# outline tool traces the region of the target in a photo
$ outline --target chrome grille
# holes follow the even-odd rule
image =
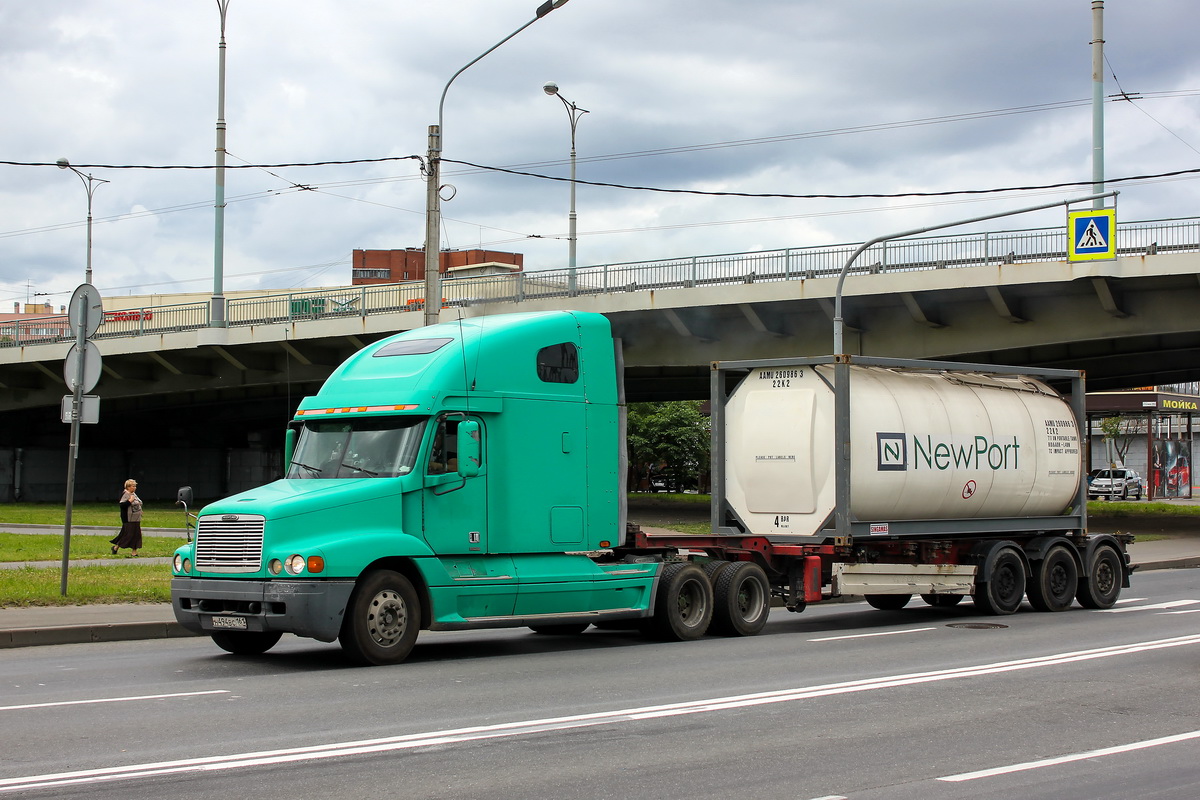
[[[195,567],[201,571],[235,573],[260,571],[265,527],[265,517],[258,515],[238,514],[234,515],[213,515],[203,516],[199,519],[195,541],[196,546]]]

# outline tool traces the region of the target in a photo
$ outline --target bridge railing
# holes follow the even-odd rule
[[[831,245],[597,265],[588,267],[449,278],[443,281],[443,307],[653,290],[799,280],[837,276],[857,244]],[[873,246],[859,257],[851,274],[862,274],[1067,260],[1066,226],[1053,227],[895,240]],[[227,304],[227,325],[237,327],[422,310],[424,306],[424,281],[393,284],[315,289],[230,299]],[[198,329],[210,325],[209,302],[107,311],[95,339],[144,335]],[[1200,217],[1123,223],[1117,226],[1117,252],[1123,256],[1200,250]],[[65,314],[0,322],[0,348],[71,341],[75,338]]]

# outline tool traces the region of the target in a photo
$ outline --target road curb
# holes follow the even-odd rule
[[[135,622],[131,623],[112,623],[34,628],[22,628],[0,631],[0,649],[7,649],[31,646],[143,640],[152,639],[192,637],[198,635],[189,631],[177,622]]]

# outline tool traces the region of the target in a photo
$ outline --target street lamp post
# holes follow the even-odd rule
[[[557,84],[553,82],[547,82],[542,88],[547,95],[555,96],[562,102],[567,111],[570,124],[571,139],[570,160],[570,198],[568,239],[569,243],[569,258],[570,278],[573,283],[577,261],[576,174],[576,132],[579,119],[585,114],[589,112],[563,97]]]
[[[85,174],[70,164],[66,157],[57,159],[57,166],[61,169],[68,169],[78,175],[84,184],[87,195],[87,234],[85,284],[92,284],[92,202],[94,193],[99,184],[108,183],[108,180],[96,178],[90,174]]]
[[[214,285],[210,315],[210,327],[227,327],[226,300],[223,294],[224,214],[225,204],[226,123],[225,119],[226,47],[225,32],[227,11],[230,0],[217,0],[220,17],[220,30],[218,68],[218,113],[216,125],[215,163],[214,238]]]
[[[533,18],[457,71],[444,86],[438,104],[438,124],[429,126],[427,162],[425,167],[427,183],[426,225],[424,251],[424,279],[425,285],[424,312],[424,324],[429,326],[439,321],[441,302],[440,250],[439,240],[440,216],[440,162],[445,99],[450,86],[458,76],[531,25],[556,9],[566,4],[569,0],[546,0],[537,9]]]

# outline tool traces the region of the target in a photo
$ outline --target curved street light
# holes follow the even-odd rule
[[[557,84],[552,81],[546,83],[543,87],[544,92],[548,95],[557,97],[563,104],[567,111],[570,124],[571,139],[570,160],[570,198],[568,243],[569,241],[569,267],[572,271],[570,280],[574,280],[574,271],[577,261],[576,169],[576,132],[579,119],[588,111],[567,100],[561,93]]]
[[[545,0],[536,10],[534,18],[526,23],[458,70],[444,86],[439,100],[437,124],[429,126],[427,162],[425,167],[427,174],[427,198],[424,255],[425,306],[424,325],[436,324],[439,320],[441,303],[440,250],[439,242],[440,214],[440,157],[442,149],[442,133],[445,99],[450,86],[458,76],[528,27],[556,9],[566,4],[569,0]]]
[[[87,195],[87,234],[85,284],[92,284],[92,202],[94,193],[99,184],[108,183],[108,180],[96,178],[90,174],[85,174],[70,164],[67,158],[63,157],[57,160],[57,166],[61,169],[68,169],[78,175],[84,184]]]

